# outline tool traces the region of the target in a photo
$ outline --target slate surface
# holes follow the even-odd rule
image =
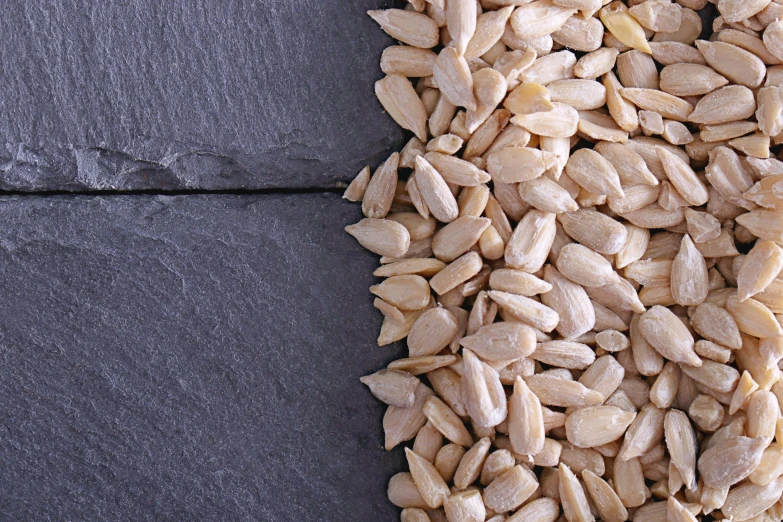
[[[366,164],[377,165],[402,139],[402,133],[374,98],[373,83],[382,76],[378,63],[382,49],[392,42],[364,12],[394,3],[390,0],[122,0],[7,0],[0,16],[0,85],[0,190],[251,189],[333,187],[336,180],[348,180]]]
[[[388,478],[403,467],[402,455],[382,451],[381,406],[357,380],[399,355],[375,346],[380,319],[367,292],[377,262],[340,228],[359,219],[359,207],[342,202],[335,194],[288,195],[112,196],[0,197],[0,356],[0,520],[77,521],[169,520],[174,521],[394,521],[399,516],[384,495]]]

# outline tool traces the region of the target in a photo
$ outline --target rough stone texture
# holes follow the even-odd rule
[[[374,344],[381,317],[372,307],[368,291],[376,261],[340,228],[360,218],[358,207],[343,202],[335,194],[269,195],[7,197],[0,199],[0,357],[0,461],[0,520],[146,520],[393,521],[399,516],[385,497],[387,479],[404,466],[400,451],[388,454],[382,450],[381,406],[358,381],[358,377],[381,367],[400,353]]]
[[[378,165],[391,148],[399,146],[403,135],[373,96],[373,83],[383,75],[377,65],[382,49],[392,42],[364,12],[392,4],[390,0],[239,0],[199,1],[7,0],[0,16],[0,85],[0,190],[256,189],[334,186],[337,180],[349,180],[364,164]]]

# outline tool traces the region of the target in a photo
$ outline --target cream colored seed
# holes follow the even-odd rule
[[[739,47],[723,42],[711,42],[703,40],[697,40],[696,45],[709,65],[718,73],[724,76],[731,81],[749,88],[755,88],[760,86],[766,73],[766,68],[761,59],[749,52]]]
[[[694,244],[689,235],[683,236],[680,250],[673,262],[671,273],[671,291],[675,302],[683,306],[695,306],[701,304],[706,299],[709,289],[709,282],[706,263],[703,257]]]
[[[566,518],[571,521],[586,522],[594,522],[595,519],[592,514],[583,487],[569,467],[561,463],[558,469],[560,498]]]
[[[624,44],[649,54],[651,50],[644,33],[644,30],[637,20],[629,13],[627,8],[620,1],[615,1],[600,10],[599,16],[601,20],[611,34]]]
[[[422,141],[426,141],[427,135],[426,127],[428,115],[424,106],[409,80],[400,74],[392,74],[375,83],[375,93],[384,108],[397,123],[402,127],[413,132]]]
[[[687,101],[662,91],[651,89],[629,88],[624,88],[619,91],[622,96],[637,106],[643,109],[658,113],[664,117],[677,121],[688,121],[689,117],[695,108]]]
[[[477,103],[473,90],[473,79],[467,62],[454,47],[445,47],[440,53],[434,64],[433,71],[433,77],[436,81],[444,96],[454,105],[464,107],[469,110],[476,110]]]
[[[617,58],[617,71],[620,81],[624,87],[631,87],[651,89],[659,89],[659,74],[652,56],[640,51],[632,50],[621,54]]]
[[[553,4],[547,0],[538,0],[538,1],[526,4],[515,10],[510,19],[510,24],[517,37],[524,38],[532,38],[550,34],[556,31],[565,24],[569,17],[575,13],[576,9],[561,7]]]
[[[602,48],[584,55],[579,59],[574,67],[574,74],[578,77],[584,79],[596,79],[613,69],[619,52],[615,49],[609,48]]]
[[[397,9],[390,9],[386,10],[380,10],[368,11],[368,15],[376,21],[384,31],[394,38],[414,47],[427,48],[435,47],[439,42],[439,36],[437,24],[430,18],[423,14]]]
[[[553,103],[553,107],[550,111],[527,114],[518,114],[511,119],[512,123],[519,126],[531,133],[537,135],[558,138],[567,138],[572,136],[576,133],[579,120],[579,114],[573,107],[560,103]]]

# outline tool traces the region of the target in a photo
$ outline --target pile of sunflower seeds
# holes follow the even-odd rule
[[[381,256],[374,305],[385,315],[377,343],[383,346],[407,338],[408,356],[361,380],[388,408],[383,421],[386,450],[412,440],[405,450],[409,471],[392,477],[387,497],[402,509],[402,522],[587,522],[722,520],[772,522],[783,520],[783,384],[781,378],[783,291],[783,163],[773,156],[783,137],[783,0],[661,0],[410,0],[406,8],[372,11],[368,14],[400,44],[384,50],[376,94],[387,113],[414,136],[373,173],[366,167],[347,188],[344,198],[361,203],[365,219],[345,229],[367,249]],[[712,10],[712,30],[704,32],[698,10]]]

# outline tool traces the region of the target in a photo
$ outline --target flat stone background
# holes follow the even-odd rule
[[[357,379],[399,357],[396,349],[376,347],[375,338],[381,321],[367,290],[377,261],[341,229],[359,218],[359,210],[332,194],[286,195],[111,196],[1,197],[0,288],[0,418],[0,519],[34,521],[206,520],[323,521],[393,521],[399,516],[384,494],[389,477],[404,466],[401,452],[383,451],[382,408]]]
[[[375,99],[372,84],[381,77],[377,58],[391,41],[364,12],[391,4],[383,0],[61,0],[8,0],[0,15],[0,296],[0,520],[25,521],[394,521],[400,514],[386,499],[387,479],[405,466],[402,452],[385,453],[381,423],[384,409],[357,380],[397,357],[401,348],[378,348],[375,342],[381,319],[367,290],[377,261],[341,229],[361,218],[360,209],[330,190],[368,164],[375,166],[402,143],[402,134]]]
[[[255,189],[334,187],[336,181],[349,179],[368,162],[376,166],[402,139],[402,133],[375,100],[372,83],[383,76],[377,64],[382,50],[392,42],[366,14],[367,10],[391,5],[388,0],[6,0],[0,15],[0,190]]]

